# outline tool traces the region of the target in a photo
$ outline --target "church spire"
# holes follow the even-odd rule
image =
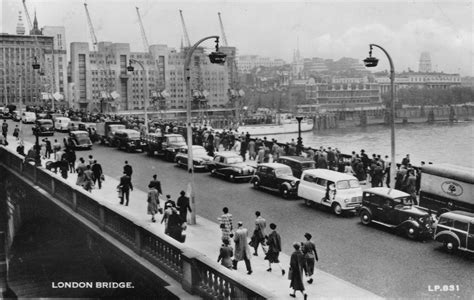
[[[17,22],[16,33],[18,35],[24,35],[25,33],[25,28],[22,20],[21,11],[19,11],[18,24]]]
[[[30,31],[30,35],[42,35],[42,33],[40,29],[39,31],[37,18],[36,14],[36,10],[35,9],[35,14],[33,24],[33,29]]]

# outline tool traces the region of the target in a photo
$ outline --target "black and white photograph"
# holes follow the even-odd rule
[[[398,299],[474,299],[474,4],[468,0],[281,0],[192,0],[2,0],[0,7],[0,298],[9,299]]]

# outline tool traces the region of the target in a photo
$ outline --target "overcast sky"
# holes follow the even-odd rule
[[[411,0],[389,1],[337,1],[332,0],[316,1],[269,1],[265,0],[241,1],[222,1],[196,0],[192,1],[132,0],[88,0],[88,6],[98,40],[130,43],[132,51],[144,51],[135,6],[139,7],[150,44],[165,44],[179,49],[183,33],[178,9],[182,9],[191,43],[209,35],[221,35],[217,12],[221,12],[229,46],[237,46],[239,54],[256,54],[291,61],[298,39],[300,52],[303,57],[316,57],[338,59],[342,57],[365,58],[368,54],[368,43],[375,43],[385,48],[391,55],[397,72],[410,68],[417,71],[419,58],[422,51],[430,51],[433,70],[473,76],[473,1],[458,0],[428,1]],[[32,19],[36,9],[39,26],[65,26],[67,43],[78,41],[91,42],[83,0],[26,0]],[[2,17],[0,32],[15,33],[19,10],[23,11],[22,0],[2,0]],[[389,69],[387,60],[381,51],[375,50],[373,54],[382,60],[377,70]],[[203,45],[212,48],[213,42],[209,41]],[[28,28],[25,17],[24,24]]]

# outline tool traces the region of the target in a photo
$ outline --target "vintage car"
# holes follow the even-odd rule
[[[408,238],[413,239],[431,237],[433,221],[432,216],[427,212],[413,205],[413,201],[410,195],[401,191],[384,187],[376,187],[364,190],[363,194],[362,205],[359,211],[360,220],[362,224],[367,225],[373,222],[396,230],[406,234]]]
[[[68,143],[71,147],[77,150],[78,149],[90,149],[92,148],[92,144],[91,140],[87,131],[71,131],[69,134]]]
[[[208,154],[204,147],[197,145],[193,145],[192,148],[193,166],[195,170],[207,170],[207,164],[205,163],[212,161],[213,157],[208,155]],[[175,157],[175,161],[178,166],[187,168],[188,164],[188,147],[181,147]]]
[[[298,178],[300,178],[304,170],[313,169],[315,168],[315,163],[316,162],[311,159],[300,156],[282,156],[278,158],[276,162],[279,163],[284,164],[288,166],[292,169],[293,175]]]
[[[258,165],[255,173],[250,182],[256,188],[264,187],[269,189],[278,191],[282,197],[287,198],[291,196],[296,196],[299,179],[293,176],[292,171],[290,167],[286,165],[278,163],[263,163]]]
[[[435,226],[434,235],[435,240],[443,244],[445,250],[450,253],[460,250],[472,253],[474,253],[474,213],[472,213],[461,211],[452,211],[441,214],[437,223]]]
[[[36,115],[34,112],[30,112],[26,111],[22,113],[21,119],[22,123],[33,123],[37,120]]]
[[[119,149],[124,149],[128,152],[145,149],[146,143],[140,140],[140,132],[132,129],[122,129],[115,131],[113,140],[112,144]]]
[[[61,132],[65,132],[69,131],[69,123],[72,121],[69,119],[71,118],[59,116],[61,117],[55,117],[54,120],[55,128],[56,130]]]
[[[55,131],[53,121],[50,119],[39,119],[35,121],[35,125],[33,128],[33,134],[35,134],[35,130],[39,136],[47,135],[49,135],[53,136]]]
[[[304,170],[301,176],[297,192],[298,196],[302,198],[307,206],[311,206],[314,204],[329,208],[337,215],[341,215],[347,212],[355,212],[360,207],[362,198],[362,190],[357,179],[353,176],[348,174],[326,169],[311,169]]]
[[[227,152],[221,152],[217,153],[213,160],[206,164],[211,173],[212,176],[222,176],[228,179],[229,181],[234,182],[240,179],[243,180],[249,180],[253,177],[255,169],[251,166],[243,162],[243,158],[236,153],[231,151]]]

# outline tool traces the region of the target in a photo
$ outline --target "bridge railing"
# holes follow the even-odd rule
[[[21,176],[27,178],[70,208],[79,215],[84,217],[98,227],[98,229],[107,233],[140,256],[176,280],[181,282],[183,289],[193,294],[197,294],[205,298],[233,299],[237,298],[248,299],[260,299],[273,298],[271,294],[250,281],[242,282],[235,278],[235,274],[211,260],[205,256],[165,235],[156,234],[137,224],[94,199],[91,194],[81,188],[69,185],[64,179],[41,167],[37,167],[29,163],[24,163],[23,157],[0,146],[0,163]]]

